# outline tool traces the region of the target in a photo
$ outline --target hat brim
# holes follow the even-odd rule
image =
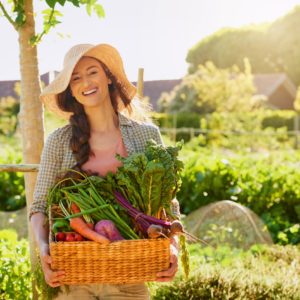
[[[81,58],[85,56],[92,57],[102,62],[111,72],[117,81],[118,87],[122,89],[122,93],[129,99],[133,99],[136,94],[136,87],[128,80],[124,70],[122,59],[118,51],[110,45],[106,44],[93,45],[87,44],[82,44],[74,47],[69,51],[65,58],[63,70],[61,71],[49,85],[44,88],[40,96],[41,101],[43,102],[48,109],[64,119],[69,119],[72,113],[63,111],[58,107],[57,100],[58,95],[66,90],[69,84],[74,68]]]

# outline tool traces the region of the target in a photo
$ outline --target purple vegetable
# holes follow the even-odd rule
[[[110,220],[101,220],[96,223],[94,230],[98,233],[104,236],[110,240],[111,241],[113,241],[124,240],[114,223]]]
[[[161,220],[156,218],[142,213],[131,205],[127,200],[125,197],[123,197],[121,193],[117,191],[115,191],[115,198],[118,203],[124,208],[126,209],[128,214],[135,220],[140,229],[146,237],[147,235],[147,231],[149,227],[153,224],[162,226],[163,228],[170,229],[171,225],[171,223],[167,221]]]

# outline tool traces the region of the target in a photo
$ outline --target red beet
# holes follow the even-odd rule
[[[106,237],[111,241],[113,241],[124,240],[114,223],[110,220],[100,220],[95,226],[94,230],[98,233],[105,236]]]

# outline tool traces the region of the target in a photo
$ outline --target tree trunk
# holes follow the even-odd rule
[[[19,119],[22,137],[23,161],[26,164],[38,164],[40,161],[41,152],[43,147],[44,136],[43,121],[43,110],[42,105],[39,99],[40,89],[40,83],[38,67],[37,52],[37,47],[29,44],[30,39],[35,33],[35,25],[33,11],[33,0],[26,0],[24,1],[26,16],[26,23],[18,29],[20,53],[21,90]],[[25,183],[27,210],[28,212],[33,196],[33,192],[36,180],[37,173],[34,172],[25,174]],[[30,224],[29,223],[28,227],[32,268],[34,269],[37,264],[37,260],[36,249]],[[35,287],[33,290],[33,298],[37,299]]]

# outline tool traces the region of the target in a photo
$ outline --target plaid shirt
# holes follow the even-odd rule
[[[39,212],[46,213],[46,199],[48,191],[54,184],[58,176],[75,165],[76,161],[74,156],[70,147],[70,141],[72,133],[71,125],[67,125],[57,129],[48,136],[42,155],[33,198],[29,213],[29,219],[35,213]],[[139,123],[128,118],[121,114],[118,114],[119,118],[119,125],[124,144],[127,151],[128,155],[138,152],[144,152],[146,141],[153,138],[158,144],[163,144],[158,127],[152,124]],[[178,200],[174,199],[172,202],[172,211],[176,217],[180,216]]]

